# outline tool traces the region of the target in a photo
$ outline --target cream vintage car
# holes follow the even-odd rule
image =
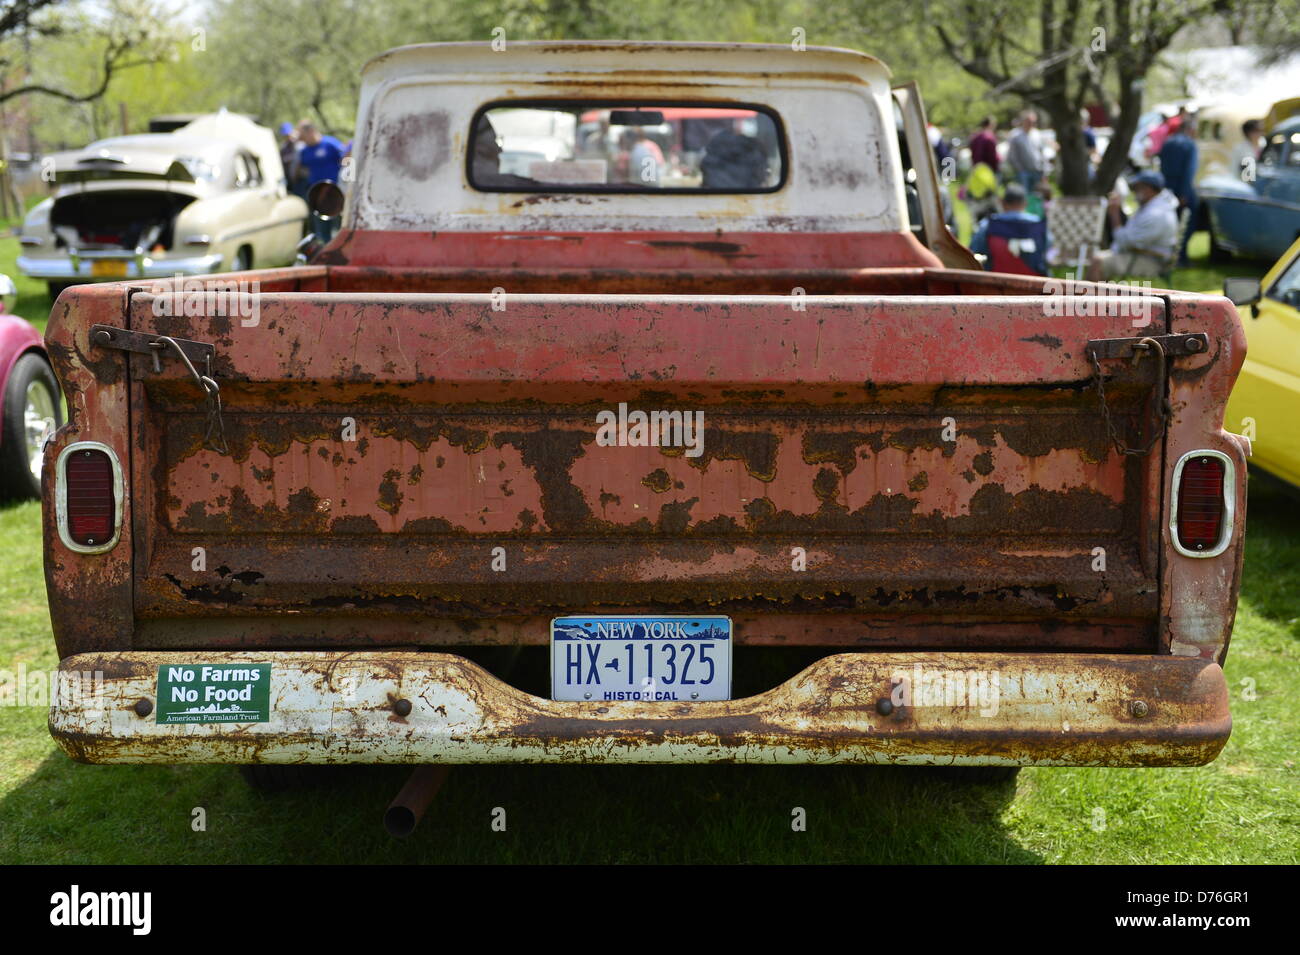
[[[121,279],[203,274],[292,264],[309,213],[305,201],[289,193],[274,132],[240,115],[222,112],[203,116],[170,133],[133,135],[100,140],[83,149],[53,157],[54,194],[31,209],[19,233],[22,252],[15,264],[24,275],[47,281],[54,296],[71,284]]]

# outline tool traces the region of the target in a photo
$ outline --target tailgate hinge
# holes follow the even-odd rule
[[[204,393],[207,410],[207,426],[204,441],[205,447],[223,454],[228,452],[224,434],[219,386],[213,375],[212,367],[216,347],[211,344],[123,329],[96,323],[90,329],[90,340],[93,346],[117,349],[151,356],[154,372],[162,372],[161,359],[168,354],[176,354]],[[202,374],[196,366],[204,368]]]
[[[1166,393],[1167,359],[1206,353],[1210,342],[1206,333],[1185,334],[1093,340],[1089,341],[1086,351],[1092,363],[1100,401],[1102,414],[1108,434],[1118,453],[1122,455],[1139,456],[1148,454],[1164,435],[1170,411]],[[1156,421],[1150,439],[1142,447],[1130,447],[1125,444],[1113,421],[1106,401],[1104,379],[1099,360],[1131,358],[1135,365],[1147,355],[1155,355],[1156,361],[1153,407]]]

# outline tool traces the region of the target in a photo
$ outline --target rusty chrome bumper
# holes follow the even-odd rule
[[[1153,766],[1202,765],[1217,757],[1231,731],[1227,686],[1220,666],[1207,659],[1136,655],[853,652],[828,656],[769,692],[738,700],[694,703],[554,702],[518,691],[461,656],[429,652],[194,652],[92,653],[66,658],[60,670],[103,673],[99,697],[51,706],[50,733],[70,757],[89,763],[294,763],[695,762]],[[159,725],[152,714],[159,665],[272,663],[270,717],[265,723]]]

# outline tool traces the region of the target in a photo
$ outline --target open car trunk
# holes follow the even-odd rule
[[[193,195],[157,190],[124,189],[75,193],[55,200],[51,213],[51,226],[64,246],[82,250],[137,249],[152,250],[159,246],[169,250],[175,242],[174,224],[177,214],[196,199]]]

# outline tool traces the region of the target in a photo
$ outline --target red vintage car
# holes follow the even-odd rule
[[[16,286],[8,276],[0,275],[0,499],[38,497],[45,439],[63,423],[62,405],[57,381],[49,363],[40,332],[26,320],[10,313],[16,294]]]

